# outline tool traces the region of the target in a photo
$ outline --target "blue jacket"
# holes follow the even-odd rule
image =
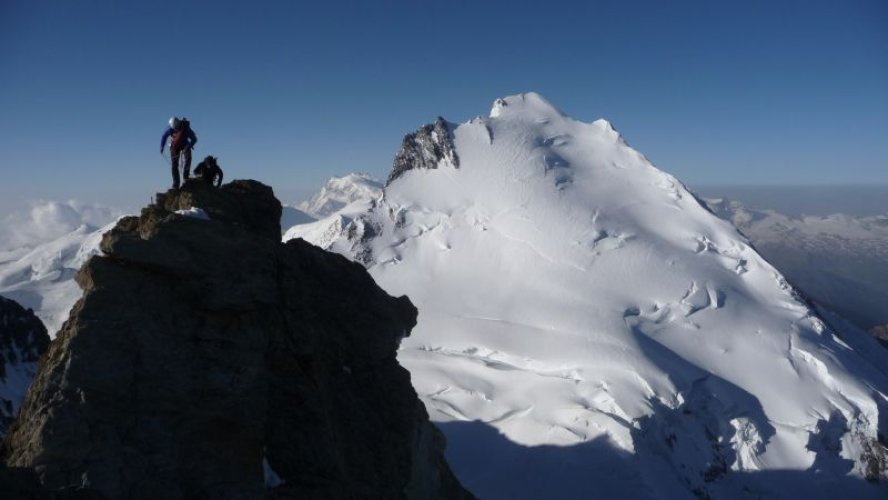
[[[183,131],[184,135],[183,140],[185,141],[181,148],[183,150],[187,148],[193,148],[197,141],[196,135],[190,127]],[[167,140],[178,132],[169,126],[162,136],[161,143],[161,153],[164,150]],[[172,143],[170,147],[172,149]]]

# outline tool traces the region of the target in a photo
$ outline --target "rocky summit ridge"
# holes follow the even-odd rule
[[[41,361],[39,371],[0,450],[6,468],[0,475],[3,498],[216,499],[296,498],[471,498],[455,479],[443,457],[444,442],[410,384],[410,375],[394,359],[399,342],[416,324],[417,311],[406,297],[393,298],[377,287],[363,267],[297,239],[280,244],[280,204],[269,187],[255,181],[238,180],[215,189],[191,182],[180,190],[163,193],[137,217],[125,217],[101,239],[102,255],[91,258],[76,275],[83,295]]]

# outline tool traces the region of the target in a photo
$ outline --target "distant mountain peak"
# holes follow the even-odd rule
[[[378,197],[382,192],[383,183],[366,173],[352,173],[339,177],[331,177],[325,184],[318,193],[311,198],[299,204],[298,208],[304,212],[317,218],[323,218],[328,216],[357,200],[363,200]]]

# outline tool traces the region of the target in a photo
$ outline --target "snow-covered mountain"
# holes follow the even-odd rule
[[[706,201],[710,209],[720,216],[733,222],[750,240],[761,254],[784,274],[788,280],[817,302],[831,309],[865,329],[888,323],[888,253],[888,215],[861,217],[843,215],[791,217],[772,210],[756,210],[736,201],[714,199]]]
[[[80,266],[93,255],[98,253],[102,234],[115,225],[112,223],[100,229],[84,225],[61,237],[36,247],[17,259],[0,265],[0,295],[10,298],[26,307],[34,310],[36,314],[44,323],[53,338],[67,317],[71,308],[80,296],[80,289],[73,279]]]
[[[535,93],[497,99],[489,116],[456,125],[440,121],[406,137],[383,197],[344,217],[336,214],[313,224],[313,230],[292,228],[285,237],[301,236],[365,264],[381,287],[393,295],[407,294],[419,309],[419,324],[398,355],[431,414],[448,436],[448,459],[462,482],[481,498],[885,498],[888,457],[879,436],[888,435],[888,355],[874,340],[855,328],[833,332],[731,223],[712,215],[677,179],[661,171],[630,147],[606,120],[584,123],[567,117]]]
[[[70,309],[80,296],[80,289],[72,278],[82,264],[91,256],[99,252],[98,245],[104,232],[111,228],[120,214],[111,208],[72,202],[46,202],[34,206],[28,213],[15,213],[8,216],[0,224],[0,258],[0,295],[7,297],[30,309],[43,321],[49,333],[53,337],[67,317]]]
[[[318,219],[329,216],[355,201],[362,200],[374,199],[380,195],[383,187],[382,183],[367,174],[359,173],[354,173],[341,177],[331,177],[318,193],[310,199],[300,203],[297,208]]]
[[[341,177],[331,177],[318,193],[309,200],[303,202],[298,205],[304,213],[315,216],[318,220],[297,224],[287,224],[282,219],[283,242],[294,238],[302,238],[324,248],[329,247],[342,233],[345,228],[350,226],[355,218],[367,212],[382,194],[383,183],[363,173],[354,173]]]

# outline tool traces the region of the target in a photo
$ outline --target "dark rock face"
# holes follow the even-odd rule
[[[101,241],[106,256],[92,258],[76,277],[85,293],[49,350],[1,451],[10,488],[26,489],[35,482],[44,494],[113,499],[402,498],[468,498],[443,459],[443,437],[431,422],[394,355],[400,340],[415,325],[417,312],[406,297],[392,298],[378,288],[362,266],[296,239],[281,245],[278,222],[282,208],[269,188],[254,181],[235,181],[216,190],[193,182],[162,195],[138,217],[123,218]],[[203,208],[210,221],[171,212],[193,206]]]
[[[6,433],[13,420],[27,388],[36,373],[38,359],[45,351],[50,341],[45,327],[30,309],[25,309],[14,301],[0,296],[0,439]]]
[[[401,149],[397,154],[394,160],[393,169],[386,182],[388,185],[409,170],[418,169],[436,169],[442,161],[455,168],[459,168],[459,159],[455,152],[451,127],[442,117],[438,117],[434,124],[425,125],[416,132],[406,135],[403,140]]]
[[[888,325],[882,325],[874,327],[869,332],[884,346],[888,349]]]
[[[280,224],[282,209],[280,202],[275,198],[270,187],[254,181],[235,180],[216,189],[208,189],[192,179],[181,191],[169,191],[165,193],[159,193],[156,197],[155,205],[169,212],[189,209],[193,207],[200,207],[214,220],[242,227],[276,240],[280,240],[281,231]]]

